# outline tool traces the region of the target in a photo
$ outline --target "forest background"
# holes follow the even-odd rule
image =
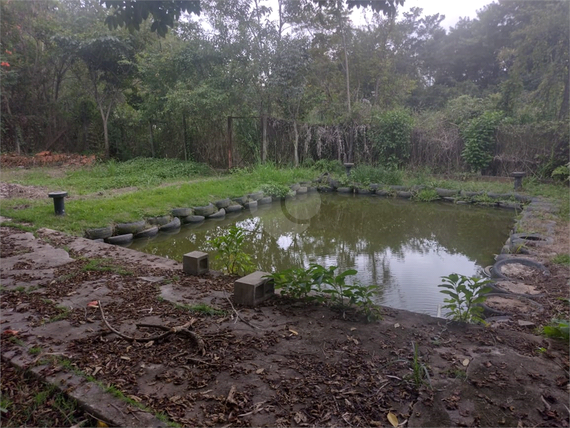
[[[476,171],[501,176],[519,170],[546,178],[569,165],[569,39],[570,3],[563,1],[497,1],[479,10],[475,19],[462,19],[447,31],[441,25],[444,14],[425,16],[419,7],[391,16],[368,10],[367,19],[354,24],[345,1],[283,0],[272,2],[273,11],[261,0],[203,0],[169,28],[147,19],[128,27],[116,21],[109,3],[96,0],[1,1],[0,75],[2,152],[30,154],[45,151],[95,153],[104,158],[160,157],[190,159],[219,168],[248,166],[260,162],[308,166],[322,158],[392,167],[426,168],[434,172]]]

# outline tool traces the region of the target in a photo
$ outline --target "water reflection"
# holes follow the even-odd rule
[[[259,268],[265,271],[273,271],[315,262],[326,266],[337,265],[341,270],[353,268],[359,271],[358,280],[364,284],[376,284],[380,286],[378,302],[384,305],[435,315],[443,299],[437,287],[441,276],[454,272],[472,276],[493,262],[493,254],[498,252],[506,239],[513,222],[513,213],[508,211],[443,203],[414,203],[409,201],[371,197],[350,197],[333,194],[318,194],[299,200],[291,200],[252,212],[242,212],[217,221],[207,221],[200,225],[184,226],[177,235],[161,235],[150,241],[133,243],[132,248],[182,261],[183,254],[195,250],[209,250],[205,242],[224,233],[234,223],[247,230],[248,240],[245,251],[252,255]]]

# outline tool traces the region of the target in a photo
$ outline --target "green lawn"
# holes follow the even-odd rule
[[[66,190],[69,195],[65,203],[66,217],[54,216],[52,199],[4,199],[0,206],[0,215],[11,218],[16,222],[29,223],[31,229],[46,227],[81,236],[85,229],[141,219],[151,216],[168,214],[172,208],[199,206],[230,196],[239,196],[259,190],[262,185],[270,183],[288,185],[301,181],[315,179],[323,169],[309,168],[279,168],[272,165],[261,165],[248,169],[234,170],[221,176],[206,166],[198,163],[167,159],[135,159],[124,163],[110,162],[66,171],[58,168],[4,169],[1,176],[3,182],[40,186],[50,190]],[[385,179],[385,184],[424,185],[432,188],[436,187],[474,191],[481,190],[502,193],[513,192],[513,181],[487,182],[464,177],[460,180],[447,180],[435,177],[423,172],[390,171],[363,166],[355,169],[352,174],[364,183]],[[523,193],[533,196],[540,195],[559,202],[562,208],[561,217],[568,219],[569,203],[568,186],[544,184],[528,178],[524,183]],[[336,169],[335,175],[343,181],[347,181],[342,167]]]

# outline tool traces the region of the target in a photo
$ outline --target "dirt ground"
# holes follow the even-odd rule
[[[568,224],[557,224],[550,244],[533,248],[534,255],[548,267],[550,274],[528,273],[524,282],[538,292],[533,299],[541,310],[522,311],[484,326],[462,324],[405,311],[382,308],[383,319],[369,324],[354,314],[343,314],[329,307],[290,301],[277,296],[256,308],[234,307],[231,301],[234,278],[212,273],[197,277],[184,274],[178,262],[43,229],[34,235],[12,228],[0,227],[1,330],[2,362],[28,368],[47,380],[54,379],[67,394],[80,397],[80,403],[99,419],[116,426],[164,426],[164,417],[183,426],[453,426],[553,427],[569,425],[569,359],[567,343],[543,337],[538,331],[554,317],[569,319],[569,267],[547,262],[552,252],[568,252]],[[175,334],[145,342],[127,341],[108,327],[131,337],[147,338],[165,333],[158,327],[144,327],[139,324],[173,327],[190,323],[191,335]],[[90,391],[93,384],[104,390],[100,395]],[[96,301],[103,307],[107,324]],[[9,415],[2,413],[3,425]]]

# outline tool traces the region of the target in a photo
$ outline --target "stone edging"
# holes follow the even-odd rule
[[[123,223],[85,230],[85,237],[96,241],[119,245],[128,245],[135,239],[153,237],[158,232],[175,232],[184,224],[198,224],[207,219],[217,219],[224,218],[226,214],[238,212],[247,209],[253,210],[262,205],[269,205],[276,199],[261,192],[255,192],[239,197],[229,197],[212,202],[205,206],[201,206],[172,209],[169,215],[154,217],[129,223]],[[423,190],[431,190],[424,186],[385,186],[378,184],[372,184],[368,186],[345,187],[339,186],[338,181],[325,176],[326,182],[318,179],[311,182],[296,183],[290,186],[291,194],[288,198],[304,195],[315,192],[336,192],[344,194],[356,194],[365,196],[396,197],[404,199],[414,199]],[[497,194],[492,192],[471,192],[460,190],[433,188],[436,195],[433,200],[439,200],[459,204],[472,204],[483,206],[517,210],[522,210],[524,203],[531,203],[535,199],[516,193]],[[517,241],[512,242],[511,247],[521,243]]]

